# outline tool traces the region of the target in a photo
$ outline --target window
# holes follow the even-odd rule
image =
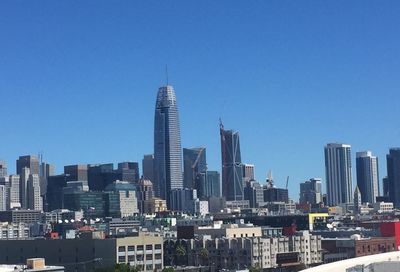
[[[125,246],[119,246],[118,248],[118,252],[125,252]]]
[[[126,259],[125,256],[119,256],[118,259],[118,263],[125,263]]]
[[[134,251],[135,250],[135,246],[128,246],[128,251]]]
[[[157,260],[161,259],[161,254],[155,254],[155,259]]]
[[[152,271],[153,269],[153,265],[151,264],[147,264],[146,267],[147,272],[148,271]]]
[[[138,252],[139,251],[144,249],[144,246],[142,245],[138,245],[137,248]]]
[[[128,262],[134,262],[135,260],[135,256],[133,255],[129,255],[128,258]]]
[[[146,250],[152,250],[153,248],[153,246],[151,245],[146,245]]]
[[[152,260],[152,256],[153,258],[152,254],[146,254],[146,260]]]
[[[155,249],[161,249],[162,248],[161,244],[156,244],[155,247]]]

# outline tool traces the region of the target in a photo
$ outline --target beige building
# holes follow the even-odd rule
[[[254,237],[262,237],[262,232],[261,227],[257,227],[251,224],[222,224],[222,221],[216,221],[213,226],[198,227],[195,231],[196,234],[203,235],[211,235],[212,238],[233,238]]]
[[[167,207],[166,200],[165,200],[158,198],[152,198],[148,200],[145,200],[144,203],[144,213],[149,214],[153,214],[159,212],[167,211]]]

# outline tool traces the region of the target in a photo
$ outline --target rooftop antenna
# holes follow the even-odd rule
[[[168,68],[167,63],[165,67],[166,77],[166,84],[168,87],[169,82],[168,73]]]

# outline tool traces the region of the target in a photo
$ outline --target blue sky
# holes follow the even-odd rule
[[[153,153],[153,122],[156,93],[159,86],[165,84],[165,65],[168,64],[170,82],[175,88],[180,112],[183,147],[206,146],[209,169],[220,170],[220,155],[218,119],[222,118],[226,128],[240,130],[243,162],[255,163],[257,179],[264,181],[266,171],[272,169],[277,185],[284,186],[286,176],[290,176],[290,195],[297,199],[299,182],[312,177],[324,177],[323,146],[329,142],[342,142],[351,144],[354,159],[356,151],[370,150],[380,158],[380,178],[386,175],[386,154],[389,147],[400,146],[399,106],[400,92],[400,2],[395,1],[85,1],[0,1],[0,112],[1,120],[0,157],[9,162],[11,173],[15,168],[15,160],[19,155],[43,152],[45,160],[55,164],[59,173],[66,164],[115,162],[127,160],[141,161],[143,154]]]

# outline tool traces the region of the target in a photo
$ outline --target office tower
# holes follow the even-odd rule
[[[30,173],[30,168],[25,167],[20,170],[20,179],[19,183],[20,189],[19,187],[20,198],[21,208],[23,209],[27,209],[28,207],[28,201],[27,186]]]
[[[1,160],[0,161],[0,178],[8,176],[7,175],[7,165],[5,161]]]
[[[164,87],[159,88],[157,96],[155,111],[154,136],[154,178],[153,185],[157,196],[167,201],[167,205],[169,206],[169,198],[171,190],[183,188],[182,167],[181,141],[178,109],[175,94],[173,87],[168,85]]]
[[[20,197],[20,176],[18,175],[10,175],[9,178],[8,198],[7,209],[20,208],[21,208]]]
[[[311,179],[302,183],[300,183],[300,204],[302,204],[309,203],[313,205],[322,202],[321,179],[319,178],[311,178]]]
[[[252,164],[243,164],[243,183],[246,184],[246,182],[250,181],[255,180],[254,169],[254,165]]]
[[[149,155],[144,155],[144,157],[142,160],[142,172],[143,178],[152,181],[150,182],[154,182],[154,158],[153,154],[147,154]]]
[[[265,186],[263,188],[263,192],[264,202],[282,202],[287,203],[289,202],[288,189]]]
[[[154,196],[153,185],[151,181],[147,179],[142,178],[139,180],[137,193],[138,201],[138,206],[140,213],[144,213],[145,209],[145,202],[148,200],[152,199]]]
[[[259,203],[264,202],[264,197],[263,188],[260,184],[260,183],[253,180],[246,182],[246,186],[244,188],[244,199],[249,201],[249,204],[251,208],[255,208],[259,207]]]
[[[390,148],[389,153],[386,157],[387,161],[388,185],[389,183],[389,200],[393,203],[395,208],[398,209],[400,208],[400,148]]]
[[[358,185],[357,185],[354,192],[354,208],[353,213],[354,215],[358,215],[360,212],[360,210],[362,202],[362,194],[359,189]]]
[[[7,204],[6,206],[7,202],[7,189],[5,185],[0,185],[0,211],[6,211],[7,209]]]
[[[197,195],[197,191],[194,189],[182,188],[184,189],[175,189],[171,190],[170,204],[170,208],[169,209],[173,211],[179,211],[193,214],[194,212],[194,208],[195,202],[198,198]]]
[[[66,177],[67,181],[88,181],[88,165],[84,164],[85,165],[72,165],[64,166],[64,173]]]
[[[120,218],[126,217],[133,216],[138,213],[138,201],[136,195],[136,186],[133,184],[126,181],[121,181],[117,180],[105,188],[103,197],[105,201],[105,215],[109,217]]]
[[[117,180],[122,180],[122,172],[118,173],[118,169],[117,171],[114,170],[114,166],[113,163],[109,163],[105,164],[94,164],[88,165],[88,179],[87,179],[89,187],[91,191],[102,191],[110,184]]]
[[[31,210],[38,210],[42,211],[43,209],[43,204],[40,189],[40,180],[39,175],[35,174],[30,174],[29,177],[27,187],[27,208]]]
[[[382,196],[389,196],[389,180],[387,176],[383,178],[382,181],[383,192]]]
[[[327,200],[329,206],[335,206],[339,204],[352,202],[352,175],[351,156],[351,152],[350,145],[334,143],[330,143],[325,146],[325,170],[326,174],[327,194]]]
[[[65,174],[60,174],[62,175],[49,176],[48,179],[47,189],[46,196],[45,210],[47,211],[51,211],[62,208],[62,204],[63,196],[62,198],[63,189],[67,184],[67,179],[70,177]]]
[[[39,161],[37,156],[31,155],[28,155],[24,156],[20,156],[18,160],[16,162],[16,168],[17,174],[21,174],[23,168],[29,168],[31,174],[39,174]]]
[[[210,197],[221,197],[221,188],[220,173],[217,171],[207,171],[207,175],[206,179],[207,183],[207,196]]]
[[[376,197],[379,196],[379,188],[378,161],[377,157],[372,155],[371,151],[367,151],[363,152],[356,152],[356,163],[357,181],[357,185],[361,193],[362,199],[362,203],[376,203]]]
[[[226,199],[227,201],[236,200],[243,200],[243,171],[241,159],[239,136],[239,132],[231,130],[225,130],[223,125],[221,121],[220,126],[221,145],[222,165],[222,194]]]
[[[48,177],[51,176],[55,175],[55,169],[54,165],[43,162],[41,162],[39,171],[40,185],[41,194],[42,196],[46,194],[47,190]]]
[[[139,166],[138,162],[120,162],[122,163],[118,163],[118,168],[115,172],[119,174],[119,175],[118,179],[122,181],[128,181],[126,182],[137,184],[139,180],[140,177],[139,172]]]
[[[206,155],[206,150],[203,146],[199,148],[183,148],[184,172],[184,187],[191,189],[196,189],[199,198],[207,197],[207,189],[206,174],[207,170]]]

